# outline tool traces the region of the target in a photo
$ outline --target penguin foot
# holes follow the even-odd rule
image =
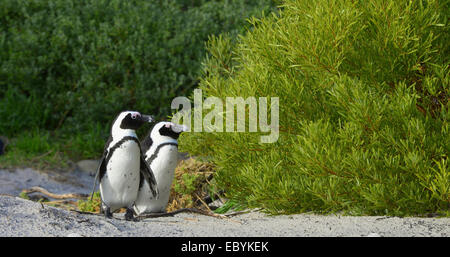
[[[109,207],[106,207],[106,208],[102,210],[105,217],[105,218],[109,219],[113,218],[113,216],[111,212]]]
[[[127,208],[126,211],[125,216],[125,220],[130,221],[134,221],[134,222],[138,221],[138,219],[134,217],[134,212],[131,208]]]

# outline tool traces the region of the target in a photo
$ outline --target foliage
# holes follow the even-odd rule
[[[216,213],[220,214],[224,214],[232,210],[237,211],[241,211],[245,209],[244,207],[239,204],[239,203],[234,200],[227,200],[225,204],[213,211]]]
[[[280,137],[276,143],[264,144],[259,141],[261,133],[186,133],[180,137],[180,148],[195,155],[212,157],[217,169],[215,177],[219,186],[225,189],[228,197],[249,207],[261,207],[273,214],[314,211],[319,213],[340,212],[356,215],[413,215],[427,213],[447,213],[450,205],[450,184],[447,158],[450,151],[450,137],[448,132],[449,58],[450,37],[448,22],[449,1],[430,0],[416,1],[401,0],[397,1],[370,0],[364,1],[336,0],[289,0],[283,2],[280,14],[251,20],[256,29],[248,32],[237,44],[227,37],[212,37],[208,46],[211,57],[206,60],[200,85],[204,96],[231,97],[280,97]]]
[[[190,1],[182,0],[160,1],[134,0],[130,1],[112,0],[88,0],[84,1],[68,0],[2,0],[0,7],[0,134],[12,137],[33,129],[56,131],[62,139],[87,142],[75,153],[86,156],[99,155],[113,118],[119,112],[126,109],[132,109],[164,118],[169,113],[171,100],[176,96],[188,94],[193,87],[197,85],[201,61],[205,54],[204,43],[209,35],[227,32],[235,36],[247,27],[246,18],[271,9],[272,1],[242,1],[236,0],[210,1],[204,0]]]
[[[15,138],[13,138],[8,146],[6,153],[0,157],[0,168],[25,167],[33,167],[39,169],[51,169],[60,170],[68,168],[69,162],[67,155],[62,153],[62,147],[63,143],[52,140],[51,135],[48,131],[42,131],[37,129],[19,135]]]
[[[195,191],[195,183],[198,177],[199,176],[195,174],[191,175],[186,173],[184,174],[182,174],[181,179],[182,182],[176,182],[175,180],[174,187],[175,192],[183,194],[189,194]]]
[[[30,200],[29,196],[26,194],[28,193],[26,193],[22,191],[22,192],[19,193],[19,197],[26,200]]]
[[[96,192],[95,192],[92,198],[92,201],[90,197],[86,200],[78,200],[77,203],[78,210],[86,212],[90,212],[99,213],[101,205],[101,199],[100,192],[98,191]]]
[[[213,172],[214,166],[208,162],[197,160],[193,158],[189,158],[189,159],[181,161],[175,170],[175,174],[172,185],[167,208],[168,212],[183,208],[193,208],[191,207],[203,208],[204,204],[200,201],[210,192],[208,192],[212,187],[208,178]]]

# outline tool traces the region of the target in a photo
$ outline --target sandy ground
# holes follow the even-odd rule
[[[293,215],[269,216],[259,212],[254,212],[223,219],[198,214],[182,213],[172,217],[151,218],[137,222],[124,221],[123,214],[114,214],[115,219],[106,219],[101,216],[81,214],[27,200],[17,197],[21,190],[35,186],[41,186],[54,193],[90,193],[94,174],[90,170],[94,170],[98,164],[94,162],[84,171],[77,170],[70,172],[41,172],[31,169],[0,170],[0,236],[27,236],[40,237],[44,236],[55,237],[80,236],[92,237],[105,236],[178,237],[214,237],[218,236],[231,237],[283,237],[287,236],[298,237],[364,237],[368,236],[395,237],[450,237],[450,218],[410,218],[388,217],[357,217],[332,215],[324,216],[307,214]]]
[[[310,215],[306,214],[292,215],[270,216],[257,212],[243,214],[229,218],[222,219],[198,214],[182,213],[172,217],[151,218],[137,222],[125,221],[122,214],[114,214],[114,219],[106,219],[101,216],[82,214],[52,207],[17,197],[2,195],[0,199],[0,236],[7,237],[11,236],[28,237],[64,237],[79,236],[92,237],[107,236],[122,237],[126,236],[153,237],[214,237],[218,236],[231,237],[277,237],[281,236],[306,237],[363,237],[370,236],[393,237],[448,237],[450,233],[450,218],[406,218],[369,216],[371,217],[330,216]]]

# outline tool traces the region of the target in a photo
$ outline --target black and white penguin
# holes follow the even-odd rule
[[[95,183],[98,181],[100,185],[100,191],[102,203],[101,210],[107,218],[111,218],[113,212],[121,208],[128,208],[124,218],[127,220],[134,220],[133,210],[132,207],[137,197],[139,187],[143,186],[144,180],[150,193],[153,197],[157,198],[158,192],[155,176],[146,162],[142,153],[139,141],[135,131],[145,123],[154,121],[152,116],[142,115],[138,112],[132,111],[124,111],[119,114],[113,122],[111,130],[111,134],[105,146],[102,158],[97,173]]]
[[[187,131],[187,126],[175,124],[171,122],[158,122],[141,143],[142,149],[145,154],[145,159],[154,173],[156,178],[159,194],[159,198],[157,199],[151,194],[149,186],[145,180],[143,185],[139,190],[137,200],[135,201],[134,210],[138,215],[145,213],[161,213],[166,211],[170,193],[171,186],[178,160],[178,144],[177,139],[182,132]]]

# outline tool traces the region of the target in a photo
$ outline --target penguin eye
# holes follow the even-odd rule
[[[131,115],[132,119],[136,119],[137,118],[137,114],[134,113]]]

